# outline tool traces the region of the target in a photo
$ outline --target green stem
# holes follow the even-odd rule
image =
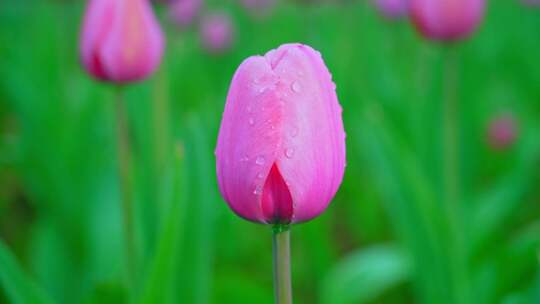
[[[273,256],[274,278],[275,302],[277,304],[292,304],[292,295],[290,263],[290,227],[287,225],[277,225],[273,227]]]
[[[121,208],[123,219],[125,255],[126,263],[126,276],[131,303],[134,301],[134,294],[136,278],[136,252],[133,213],[132,192],[131,157],[131,153],[129,139],[129,130],[127,118],[127,113],[122,88],[118,88],[115,99],[116,113],[117,151],[119,176],[119,180],[121,199]]]
[[[468,288],[469,284],[468,280],[464,236],[462,232],[463,227],[463,223],[461,219],[462,212],[461,199],[461,190],[459,184],[460,171],[459,148],[459,129],[460,123],[459,118],[458,85],[459,80],[458,65],[459,64],[457,50],[454,46],[450,46],[445,55],[444,102],[443,109],[444,173],[444,184],[445,204],[449,220],[450,231],[453,241],[449,252],[452,263],[453,278],[456,291],[456,296],[455,303],[468,303],[469,293]]]

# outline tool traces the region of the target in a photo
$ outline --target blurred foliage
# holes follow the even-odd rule
[[[218,195],[212,154],[227,90],[233,71],[246,56],[263,53],[287,41],[306,42],[321,51],[338,87],[347,132],[348,165],[344,182],[335,200],[324,215],[312,222],[293,227],[293,280],[296,303],[522,303],[540,303],[540,271],[537,253],[540,247],[540,59],[540,11],[519,6],[518,1],[490,1],[486,21],[474,38],[456,47],[459,77],[459,185],[462,193],[456,213],[449,213],[444,198],[442,167],[443,143],[441,130],[444,64],[447,56],[446,46],[430,44],[419,38],[407,22],[388,23],[362,0],[308,5],[302,1],[280,2],[271,16],[262,20],[252,18],[235,2],[211,2],[207,5],[231,12],[237,29],[235,47],[221,56],[208,55],[200,47],[196,29],[177,31],[166,19],[165,7],[158,9],[168,36],[166,57],[158,73],[147,82],[129,87],[127,94],[134,158],[137,242],[141,264],[136,282],[140,303],[273,303],[270,228],[243,221],[232,214]],[[0,294],[0,303],[123,303],[127,297],[123,272],[122,233],[116,164],[113,95],[114,87],[92,81],[78,65],[78,29],[83,9],[81,1],[6,1],[0,3]],[[515,145],[506,151],[494,151],[487,145],[486,128],[489,119],[500,112],[512,112],[519,124],[519,137]]]

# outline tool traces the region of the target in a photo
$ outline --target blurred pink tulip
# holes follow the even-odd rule
[[[229,15],[224,13],[214,13],[204,17],[201,22],[200,37],[204,48],[211,53],[221,53],[229,49],[232,44],[234,36],[234,30],[232,21]]]
[[[408,4],[409,6],[409,0],[375,0],[375,3],[380,13],[384,16],[391,19],[395,19],[407,16],[409,9]]]
[[[202,6],[202,0],[173,0],[169,5],[169,15],[174,23],[181,27],[185,27],[190,25],[194,23],[198,16],[201,10]]]
[[[483,18],[485,2],[484,0],[410,0],[410,11],[413,22],[420,33],[429,39],[440,41],[453,41],[465,38],[475,30]]]
[[[241,0],[241,2],[243,6],[251,15],[256,16],[263,16],[268,14],[276,4],[276,0]]]
[[[87,71],[97,79],[120,83],[139,81],[149,76],[157,67],[161,60],[164,46],[164,42],[161,30],[155,18],[148,0],[90,0],[86,9],[81,35],[80,48],[82,62]]]
[[[490,121],[488,128],[488,142],[491,147],[496,150],[504,150],[510,147],[515,141],[517,137],[518,130],[516,122],[512,115],[508,114],[504,114],[497,117]]]
[[[261,56],[252,56],[245,60],[236,71],[230,87],[219,133],[216,151],[218,183],[221,193],[233,211],[243,218],[256,222],[275,224],[297,223],[310,220],[324,211],[334,196],[342,181],[345,165],[345,134],[342,121],[341,110],[330,74],[319,52],[306,45],[298,44],[286,44]]]
[[[540,7],[540,0],[521,0],[520,2],[523,4],[527,6],[536,7]]]

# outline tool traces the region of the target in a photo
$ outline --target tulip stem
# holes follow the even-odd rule
[[[461,202],[461,192],[459,183],[460,173],[459,144],[459,128],[460,124],[459,117],[458,86],[459,79],[458,66],[459,62],[456,46],[452,45],[446,50],[445,59],[445,74],[444,85],[445,95],[443,107],[443,138],[444,144],[443,155],[444,163],[443,167],[445,204],[449,223],[450,231],[453,241],[453,245],[451,249],[450,257],[452,264],[453,275],[456,293],[455,303],[468,303],[468,279],[466,261],[466,252],[464,236],[462,230],[463,224],[461,218],[463,212]]]
[[[131,303],[134,299],[136,267],[135,238],[134,229],[132,197],[132,192],[131,157],[129,138],[129,130],[125,102],[121,86],[117,91],[115,101],[116,111],[116,121],[118,169],[121,200],[122,222],[123,220],[125,254],[126,264],[126,276]]]
[[[278,304],[292,304],[291,270],[290,255],[290,225],[278,225],[273,226],[273,257],[274,279],[275,303]]]

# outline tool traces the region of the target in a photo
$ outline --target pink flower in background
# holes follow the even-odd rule
[[[203,17],[200,27],[200,37],[204,48],[211,53],[221,53],[227,50],[231,47],[234,37],[234,30],[232,21],[229,15],[225,13],[214,13]]]
[[[179,26],[184,27],[188,26],[194,23],[198,16],[200,12],[203,5],[203,0],[172,0],[169,5],[169,15],[172,21]]]
[[[268,14],[276,4],[276,0],[241,0],[241,2],[244,8],[251,14],[255,16],[263,16]]]
[[[475,30],[483,19],[485,3],[485,0],[410,0],[410,13],[414,24],[419,32],[429,39],[440,41],[453,41],[465,38]]]
[[[409,0],[375,0],[376,6],[381,14],[386,17],[391,19],[395,19],[407,16],[409,11]]]
[[[533,6],[540,7],[540,0],[521,0],[520,2],[525,5],[529,6]]]
[[[231,83],[220,128],[216,150],[218,183],[221,193],[233,211],[243,218],[256,222],[267,223],[295,223],[307,221],[317,216],[325,210],[341,184],[345,166],[345,134],[342,121],[341,109],[330,74],[319,52],[306,45],[298,44],[286,44],[261,56],[253,56],[246,59],[238,68]]]
[[[518,134],[518,128],[515,120],[512,115],[508,114],[503,114],[493,119],[489,122],[487,134],[488,140],[489,145],[496,150],[504,150],[510,147],[516,141]]]
[[[86,9],[80,41],[80,49],[82,62],[86,70],[96,78],[101,80],[121,83],[141,80],[149,76],[158,66],[161,60],[164,46],[164,41],[160,27],[156,20],[148,0],[90,0]]]

